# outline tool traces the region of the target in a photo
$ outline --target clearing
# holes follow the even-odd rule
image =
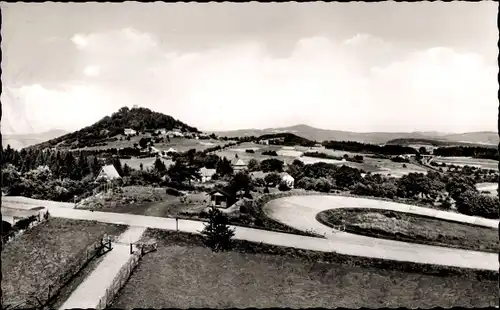
[[[322,211],[317,216],[318,221],[328,226],[333,227],[340,225],[345,225],[346,232],[380,238],[416,243],[449,247],[455,247],[461,249],[496,253],[499,249],[498,230],[493,228],[476,226],[468,224],[437,219],[420,215],[401,212],[397,212],[389,210],[355,208],[357,209],[338,209]]]
[[[497,283],[494,279],[486,280],[478,280],[457,275],[431,275],[374,268],[350,266],[348,260],[344,263],[320,263],[318,259],[304,259],[282,255],[248,253],[237,251],[215,253],[208,249],[188,241],[182,235],[177,238],[158,239],[158,251],[147,254],[143,259],[113,303],[112,308],[201,308],[258,307],[256,308],[279,307],[304,308],[309,307],[344,307],[348,308],[371,307],[420,307],[424,308],[461,306],[466,307],[484,307],[498,304],[497,293]]]
[[[16,305],[21,304],[31,297],[48,291],[49,287],[60,284],[60,279],[73,270],[76,264],[83,259],[89,249],[105,234],[119,234],[126,228],[123,226],[86,221],[69,220],[58,218],[52,218],[28,230],[4,247],[1,254],[2,262],[2,292],[5,303]]]
[[[498,171],[499,162],[494,160],[487,159],[483,159],[468,157],[436,157],[433,161],[437,163],[444,163],[448,165],[452,165],[463,166],[467,165],[470,166],[478,166],[484,169],[490,169]]]

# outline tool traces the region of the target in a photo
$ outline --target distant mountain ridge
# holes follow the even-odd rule
[[[68,133],[67,131],[63,130],[55,129],[57,130],[52,130],[45,132],[40,133],[20,134],[8,134],[2,135],[2,144],[4,148],[9,145],[14,149],[20,149],[38,144],[64,135]]]
[[[335,130],[322,129],[302,124],[293,126],[278,128],[256,129],[246,129],[230,131],[217,131],[211,132],[217,135],[230,137],[245,136],[261,136],[266,134],[281,133],[293,133],[306,139],[319,142],[332,140],[335,141],[351,141],[375,144],[384,144],[391,140],[400,139],[420,139],[444,141],[459,143],[485,144],[498,145],[499,141],[497,132],[478,132],[458,133],[424,132],[373,132],[365,133]]]

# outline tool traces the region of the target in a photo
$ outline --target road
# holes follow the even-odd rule
[[[382,201],[348,197],[326,196],[295,196],[271,201],[264,208],[265,212],[271,217],[283,223],[301,230],[313,229],[327,237],[326,239],[289,234],[243,227],[235,227],[235,239],[266,243],[274,245],[326,252],[335,252],[341,254],[438,265],[489,270],[499,270],[498,254],[496,254],[417,244],[367,237],[341,232],[335,232],[330,228],[316,221],[315,216],[320,211],[337,207],[368,207],[410,212],[427,212],[428,215],[440,218],[450,218],[461,221],[468,221],[477,225],[493,227],[498,227],[498,221],[475,218],[453,213]],[[72,209],[52,203],[44,205],[50,210],[51,215],[55,217],[83,220],[93,220],[101,222],[170,230],[176,230],[176,221],[172,218],[165,218],[137,215]],[[199,233],[203,228],[203,222],[191,220],[179,220],[179,231],[191,233]]]

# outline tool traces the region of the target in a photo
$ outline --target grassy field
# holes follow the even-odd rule
[[[382,159],[370,157],[365,154],[361,154],[341,151],[329,150],[321,148],[311,148],[296,146],[291,150],[285,147],[272,145],[268,146],[251,143],[244,143],[238,146],[219,151],[215,154],[219,156],[231,159],[235,158],[235,155],[247,162],[252,158],[261,161],[270,158],[275,158],[290,163],[295,159],[299,159],[306,164],[311,164],[319,162],[324,162],[339,165],[344,165],[362,170],[366,172],[379,173],[395,177],[399,177],[412,172],[426,173],[426,169],[410,163],[405,164],[393,162],[388,159]],[[356,155],[360,155],[364,157],[364,163],[357,163],[348,161],[344,161],[303,156],[299,156],[304,152],[315,152],[315,151],[341,157],[347,154],[350,158]],[[272,156],[262,155],[262,151],[275,150],[279,156]],[[245,149],[257,149],[254,153],[246,153]]]
[[[112,307],[117,308],[156,308],[171,307],[176,308],[199,307],[224,308],[235,307],[290,307],[294,308],[311,307],[323,307],[327,308],[340,307],[352,308],[363,307],[420,307],[424,308],[461,306],[466,307],[484,307],[498,304],[496,279],[491,276],[487,279],[478,279],[457,274],[435,275],[351,265],[356,259],[347,259],[343,262],[326,262],[306,251],[293,250],[269,246],[241,244],[234,251],[215,253],[201,246],[199,236],[164,232],[156,233],[147,232],[158,239],[158,251],[146,255],[141,262],[117,297]]]
[[[123,165],[126,164],[131,167],[131,168],[136,170],[140,170],[140,166],[141,162],[144,170],[153,167],[155,160],[156,162],[156,157],[148,157],[146,158],[138,158],[124,159],[120,159],[120,163]],[[167,168],[174,164],[173,160],[169,160],[162,158],[161,159],[163,163],[164,163]]]
[[[69,220],[57,218],[52,218],[26,231],[16,239],[4,247],[1,254],[2,262],[2,288],[4,301],[16,303],[24,301],[29,295],[47,290],[49,285],[53,285],[60,275],[66,272],[69,265],[87,248],[100,239],[103,234],[119,234],[126,228],[122,226],[86,221]]]
[[[218,145],[222,145],[229,142],[210,139],[204,140],[191,139],[183,138],[171,138],[169,142],[154,143],[154,146],[160,150],[166,150],[170,148],[173,148],[180,152],[184,152],[194,148],[200,151],[205,149],[211,147]],[[126,140],[125,137],[119,135],[115,137],[119,140],[113,141],[107,141],[105,146],[96,146],[85,148],[87,150],[100,150],[114,148],[122,148],[133,147],[135,143],[139,144],[140,139],[144,137],[148,137],[151,135],[144,135],[134,136],[129,139],[131,140]],[[120,137],[124,138],[124,139],[120,141]]]
[[[498,238],[498,229],[477,226],[455,222],[436,219],[424,216],[386,210],[366,209],[358,208],[356,209],[334,209],[321,212],[317,215],[317,220],[328,226],[333,227],[336,225],[346,225],[346,231],[357,234],[401,241],[459,248],[463,249],[496,253],[500,249]]]
[[[444,163],[448,165],[454,164],[455,165],[477,165],[484,169],[492,169],[498,171],[498,161],[487,159],[482,159],[466,157],[440,157],[433,160],[433,161],[437,163]]]

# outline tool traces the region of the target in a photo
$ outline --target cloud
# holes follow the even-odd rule
[[[175,49],[173,42],[161,41],[153,35],[128,28],[103,33],[75,34],[71,40],[77,48],[75,62],[81,73],[78,77],[68,81],[63,89],[54,89],[38,85],[26,85],[18,89],[20,96],[12,102],[20,101],[31,111],[30,118],[37,128],[57,127],[72,130],[88,125],[122,106],[140,105],[171,115],[201,129],[220,130],[253,127],[270,127],[304,123],[325,128],[360,131],[392,131],[435,130],[450,131],[493,130],[497,113],[497,68],[486,65],[479,55],[462,54],[445,47],[430,47],[424,50],[404,53],[394,44],[366,34],[360,34],[337,41],[322,36],[303,38],[297,41],[290,56],[285,58],[275,58],[262,42],[254,40],[233,41],[202,52],[188,53]]]

